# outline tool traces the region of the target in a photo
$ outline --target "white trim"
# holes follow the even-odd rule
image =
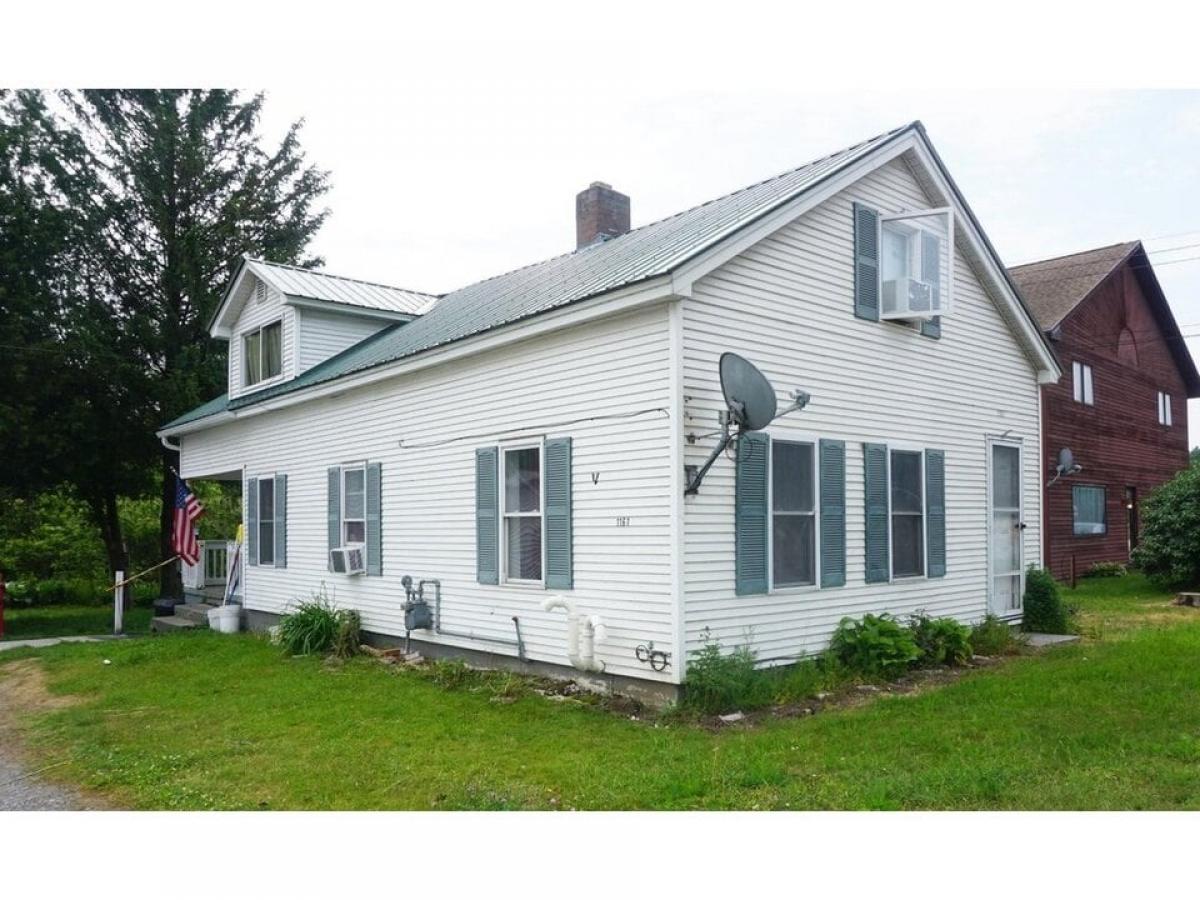
[[[1019,524],[1025,522],[1025,446],[1022,438],[985,435],[985,488],[986,494],[985,511],[987,575],[985,614],[990,614],[1002,619],[1015,620],[1023,617],[1023,598],[1025,586],[1025,564],[1026,560],[1024,528],[1017,542],[1019,557],[1016,570],[1018,575],[1017,600],[1020,605],[1016,610],[995,611],[995,576],[994,519],[994,460],[993,447],[998,446],[1007,446],[1018,450],[1017,472],[1018,498],[1017,520]]]
[[[906,210],[893,213],[880,212],[877,216],[876,246],[880,250],[876,270],[879,321],[904,322],[932,319],[937,316],[951,315],[953,307],[953,275],[955,259],[955,220],[953,207],[947,206],[924,209]],[[929,234],[946,243],[947,265],[946,280],[946,297],[940,298],[938,309],[925,316],[908,311],[903,313],[886,314],[883,309],[883,227],[890,222],[901,222],[917,232]],[[946,216],[947,231],[945,236],[923,224],[912,223],[912,219]],[[923,244],[920,250],[922,262],[924,262]],[[917,277],[910,273],[910,277]]]
[[[546,550],[544,441],[514,440],[498,443],[498,498],[500,535],[499,539],[500,561],[499,581],[501,585],[545,588]],[[541,579],[510,578],[508,574],[508,518],[535,518],[535,513],[507,513],[506,508],[506,453],[525,449],[536,449],[538,454],[539,482],[539,508],[536,514],[541,523],[540,535]]]
[[[686,675],[686,588],[683,563],[686,550],[685,509],[684,491],[686,487],[685,471],[684,416],[684,335],[682,302],[671,302],[668,311],[669,352],[669,372],[668,403],[670,419],[669,439],[670,543],[670,572],[672,603],[672,632],[674,639],[673,665],[674,683],[682,683]]]

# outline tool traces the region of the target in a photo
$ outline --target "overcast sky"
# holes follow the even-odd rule
[[[502,76],[426,81],[412,88],[269,88],[265,129],[274,135],[293,119],[306,119],[303,140],[313,161],[332,171],[331,217],[314,244],[330,272],[440,293],[574,248],[574,194],[593,180],[607,181],[632,197],[633,225],[643,224],[741,187],[919,117],[1006,263],[1015,264],[1126,240],[1143,239],[1181,327],[1200,323],[1200,91],[1106,92],[989,91],[915,94],[665,90],[658,94],[605,79],[551,79],[519,68]],[[1200,443],[1200,409],[1192,409],[1192,444]],[[1193,351],[1200,359],[1200,324]]]

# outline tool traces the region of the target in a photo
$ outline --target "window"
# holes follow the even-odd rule
[[[950,239],[953,232],[952,213],[947,208],[900,215],[881,217],[880,275],[881,281],[881,317],[885,319],[925,319],[948,312],[952,288],[950,268]]]
[[[264,478],[260,477],[257,482],[258,498],[258,565],[273,565],[275,561],[275,483],[274,478],[268,477]]]
[[[1073,531],[1076,536],[1099,535],[1106,534],[1106,491],[1104,487],[1076,485],[1073,489]]]
[[[816,583],[816,535],[815,446],[811,443],[771,441],[772,553],[772,578],[774,587],[812,585]]]
[[[249,386],[279,376],[282,371],[281,322],[277,321],[243,335],[243,355],[244,385]]]
[[[342,488],[341,492],[342,504],[341,513],[343,546],[365,546],[366,538],[366,477],[364,464],[344,466],[341,470]]]
[[[892,450],[890,456],[892,573],[895,578],[925,575],[923,463],[923,455],[920,451]]]
[[[502,501],[504,581],[516,581],[541,582],[543,569],[541,448],[536,445],[503,450],[503,497]]]
[[[1094,405],[1093,385],[1092,366],[1075,361],[1073,365],[1073,396],[1075,401],[1087,405]]]
[[[1169,426],[1173,424],[1172,418],[1171,395],[1160,390],[1157,395],[1158,417],[1159,424]]]

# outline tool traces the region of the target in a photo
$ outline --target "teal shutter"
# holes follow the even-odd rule
[[[939,276],[940,270],[940,247],[941,241],[938,236],[927,232],[922,232],[922,280],[932,286],[932,297],[936,303],[940,296],[941,280]],[[941,337],[940,316],[936,316],[931,319],[922,320],[920,327],[920,334],[937,339]]]
[[[341,545],[341,467],[330,467],[327,474],[327,549],[331,551]],[[327,570],[332,571],[332,561],[327,552]]]
[[[845,484],[845,445],[843,441],[821,439],[820,444],[819,474],[821,587],[843,586],[846,582]]]
[[[946,573],[945,489],[944,450],[927,450],[925,454],[927,561],[927,570],[929,577],[943,577]]]
[[[498,449],[494,447],[476,449],[476,535],[477,581],[482,584],[499,584],[499,518]]]
[[[287,475],[277,473],[274,477],[274,502],[275,506],[274,535],[274,565],[278,568],[286,568],[287,563],[286,556],[287,487]]]
[[[258,478],[249,478],[246,483],[247,501],[247,561],[249,565],[258,565],[258,560],[259,521],[258,506]]]
[[[545,537],[546,557],[545,587],[553,589],[571,589],[573,585],[572,512],[572,438],[546,440],[544,446]]]
[[[365,497],[366,501],[366,574],[370,576],[382,576],[382,546],[381,523],[382,510],[381,501],[381,463],[368,463],[366,467]]]
[[[740,434],[737,444],[735,496],[735,588],[738,595],[766,593],[768,589],[768,469],[769,437],[760,431]]]
[[[890,574],[888,511],[889,507],[888,486],[887,445],[866,443],[864,449],[865,537],[865,582],[870,583],[888,582]]]
[[[854,230],[854,312],[857,317],[873,321],[879,321],[879,279],[878,212],[855,202],[853,206]]]

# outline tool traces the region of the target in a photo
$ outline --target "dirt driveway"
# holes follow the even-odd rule
[[[71,699],[50,695],[46,689],[44,673],[39,662],[33,658],[0,665],[0,811],[25,810],[89,810],[110,808],[106,801],[80,790],[59,786],[41,776],[52,776],[62,759],[44,758],[27,751],[21,740],[17,726],[17,717],[24,712],[51,709],[69,705]]]

